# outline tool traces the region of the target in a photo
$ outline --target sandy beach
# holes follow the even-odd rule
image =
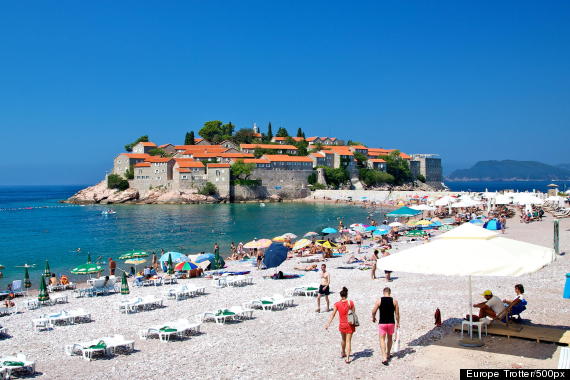
[[[485,340],[486,345],[478,349],[465,349],[457,345],[459,334],[450,330],[468,310],[467,278],[428,276],[394,272],[394,281],[388,284],[401,305],[402,347],[388,367],[382,366],[376,325],[370,321],[370,310],[386,283],[383,279],[371,280],[369,271],[336,268],[345,265],[343,257],[327,260],[331,275],[332,303],[339,299],[338,291],[345,285],[349,290],[349,298],[354,300],[361,323],[353,338],[354,361],[347,365],[340,357],[339,336],[336,319],[327,332],[324,328],[329,313],[315,313],[316,302],[313,297],[295,297],[295,306],[277,311],[255,311],[253,319],[224,325],[206,323],[202,325],[202,334],[187,339],[168,342],[138,339],[139,329],[181,318],[191,318],[201,312],[238,305],[260,296],[270,296],[295,286],[319,282],[319,272],[309,272],[299,279],[281,280],[263,279],[263,275],[273,274],[276,270],[257,271],[248,263],[228,262],[230,270],[252,270],[254,285],[216,289],[211,280],[203,278],[179,281],[206,286],[206,295],[179,301],[165,299],[165,308],[125,315],[119,312],[117,306],[121,298],[152,294],[162,295],[169,286],[133,288],[129,296],[113,295],[88,298],[73,298],[69,291],[69,304],[46,307],[0,318],[0,324],[8,329],[10,337],[0,340],[0,354],[21,352],[36,361],[37,377],[49,379],[117,379],[121,378],[150,379],[164,378],[181,379],[193,377],[219,379],[291,378],[334,379],[340,376],[358,379],[398,378],[403,379],[453,379],[458,377],[459,368],[556,368],[559,348],[553,344],[488,336]],[[533,323],[569,327],[570,301],[561,298],[565,274],[570,266],[570,256],[562,255],[552,264],[536,273],[516,278],[478,277],[473,278],[473,298],[477,301],[482,290],[490,289],[501,298],[513,297],[512,287],[516,282],[524,284],[529,305],[523,316]],[[64,355],[64,345],[119,333],[135,341],[135,353],[90,361]],[[522,224],[514,219],[510,221],[505,237],[547,246],[552,245],[552,217],[547,217],[541,222]],[[93,322],[57,327],[50,331],[34,332],[31,321],[42,313],[81,308],[92,314]],[[570,219],[561,221],[561,252],[570,252]],[[287,273],[299,273],[291,269],[301,260],[297,258],[285,262],[278,268]],[[444,325],[438,329],[434,325],[434,312],[437,307],[441,309]],[[402,242],[393,249],[394,254],[415,243]]]

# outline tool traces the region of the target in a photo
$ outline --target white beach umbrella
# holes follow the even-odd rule
[[[403,224],[399,222],[393,222],[388,225],[391,227],[400,227],[404,225],[405,224]]]
[[[425,204],[421,204],[421,205],[410,206],[410,208],[420,211],[428,211],[435,210],[435,207],[430,206]]]
[[[554,249],[502,237],[496,233],[470,223],[466,223],[456,228],[443,234],[429,242],[383,258],[379,260],[378,265],[381,269],[386,270],[414,273],[469,277],[469,315],[472,314],[472,303],[471,276],[519,276],[537,271],[555,260]]]
[[[505,194],[500,194],[496,196],[494,202],[497,205],[504,205],[509,204],[512,202],[512,198],[509,196]]]
[[[519,196],[515,198],[515,202],[521,205],[540,205],[544,203],[544,201],[538,197],[534,195],[524,193]]]
[[[457,202],[457,198],[455,198],[447,195],[440,198],[433,203],[437,206],[446,206],[451,203]]]

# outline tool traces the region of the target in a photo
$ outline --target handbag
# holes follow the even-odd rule
[[[353,308],[353,304],[351,301],[350,306],[350,307],[348,311],[347,318],[349,324],[355,327],[357,327],[359,326],[359,322],[357,314],[354,312]]]
[[[399,351],[400,349],[400,330],[401,329],[397,328],[393,337],[393,352],[395,353]]]

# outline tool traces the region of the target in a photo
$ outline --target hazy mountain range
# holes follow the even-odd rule
[[[478,161],[475,165],[468,169],[455,170],[447,177],[449,180],[482,181],[480,180],[490,181],[513,180],[570,180],[570,164],[551,165],[535,161],[526,161],[504,160],[500,161],[492,160],[487,161]]]

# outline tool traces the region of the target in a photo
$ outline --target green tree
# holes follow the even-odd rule
[[[241,128],[243,129],[239,129],[231,139],[234,143],[239,144],[250,144],[253,142],[254,138],[254,134],[253,129],[249,128]]]
[[[232,178],[245,180],[249,179],[255,168],[255,164],[251,163],[246,163],[241,159],[232,164],[230,169]]]
[[[195,138],[194,131],[189,131],[191,132],[187,132],[185,136],[185,140],[184,145],[195,145]]]
[[[202,188],[198,191],[199,194],[209,196],[217,195],[218,191],[216,187],[213,183],[209,182],[206,182]]]
[[[308,182],[310,185],[314,185],[316,184],[318,179],[316,171],[313,171],[308,177]]]
[[[221,126],[221,128],[222,136],[223,140],[230,140],[233,135],[235,127],[230,120],[230,122]]]
[[[327,184],[336,189],[338,189],[341,185],[345,184],[350,181],[350,177],[348,171],[344,168],[336,168],[324,167],[325,181],[326,179]]]
[[[148,151],[148,153],[149,155],[154,156],[159,156],[164,157],[168,156],[168,153],[162,149],[158,148],[154,148]]]
[[[267,141],[271,141],[273,137],[272,126],[270,121],[268,124],[267,139]]]
[[[304,135],[301,128],[298,128],[296,137],[303,137]]]
[[[203,138],[214,143],[218,143],[222,141],[223,131],[222,127],[223,123],[218,120],[211,121],[205,122],[203,126],[198,133]]]
[[[370,169],[365,168],[361,168],[359,171],[359,180],[363,183],[368,187],[377,186],[389,183],[393,183],[394,177],[386,172]]]
[[[288,137],[289,135],[286,129],[282,127],[280,127],[277,132],[276,136],[279,137]]]
[[[134,178],[134,170],[133,165],[130,165],[129,170],[128,168],[125,172],[125,178],[129,180],[135,179]]]
[[[254,151],[254,156],[257,158],[259,158],[264,155],[269,154],[273,154],[275,153],[274,150],[262,148],[256,148]]]
[[[356,161],[358,169],[359,168],[365,168],[368,160],[368,157],[363,154],[359,152],[354,152],[354,157]]]
[[[412,176],[410,168],[408,162],[400,156],[400,152],[398,150],[394,150],[388,155],[380,157],[385,160],[387,164],[387,173],[391,174],[394,178],[393,183],[398,186],[408,182],[412,181]]]
[[[138,143],[141,142],[148,142],[149,140],[148,134],[140,137],[133,142],[124,146],[126,151],[128,152],[132,152],[133,147]]]
[[[358,145],[367,146],[357,141],[348,140],[347,145],[348,146],[356,146]]]
[[[109,174],[107,178],[107,187],[110,189],[118,189],[120,192],[129,188],[129,182],[121,176],[116,174]]]
[[[421,181],[419,182],[425,183],[426,181],[426,179],[424,175],[420,174],[417,175],[417,180]]]
[[[308,151],[308,147],[309,143],[304,140],[300,140],[302,141],[295,141],[294,140],[293,145],[297,147],[297,155],[300,156],[307,156],[309,152]]]

